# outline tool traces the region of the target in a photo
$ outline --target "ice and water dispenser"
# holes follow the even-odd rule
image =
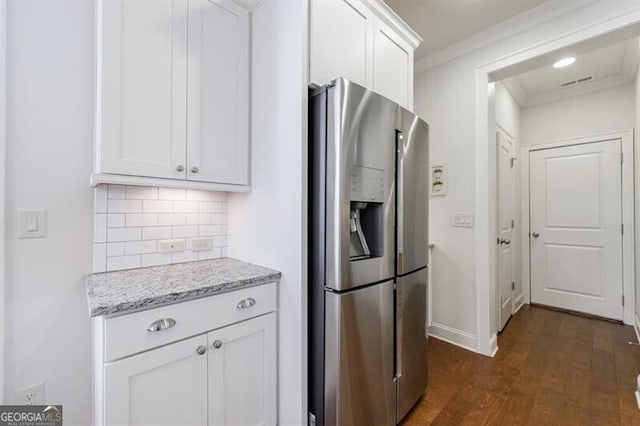
[[[349,219],[350,229],[350,260],[354,261],[376,257],[381,257],[384,253],[384,210],[385,188],[385,170],[353,165],[351,170],[350,211]]]

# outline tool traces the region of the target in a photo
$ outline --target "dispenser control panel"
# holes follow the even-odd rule
[[[354,165],[351,169],[351,201],[370,202],[384,202],[385,194],[385,171],[383,170]]]

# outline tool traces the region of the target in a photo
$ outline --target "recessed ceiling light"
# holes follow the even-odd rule
[[[560,60],[554,63],[553,66],[555,68],[562,68],[568,66],[572,64],[576,61],[576,57],[568,57]]]

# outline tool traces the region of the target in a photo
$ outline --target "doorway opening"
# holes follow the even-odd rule
[[[617,312],[600,315],[609,318],[619,317],[627,324],[634,324],[634,304],[633,129],[636,125],[637,80],[640,24],[635,23],[611,27],[599,33],[557,40],[479,67],[476,71],[476,124],[478,159],[477,204],[479,235],[476,260],[477,273],[478,351],[491,356],[497,349],[497,334],[520,307],[549,292],[580,300],[584,306],[558,301],[559,297],[550,297],[550,304],[588,313],[589,306],[597,297],[613,304],[614,294],[599,287],[603,280],[594,280],[592,276],[615,277],[611,264],[620,264],[615,270],[622,284],[618,287]],[[556,177],[571,177],[584,172],[582,178],[575,178],[573,188],[567,178],[557,185],[538,185],[553,198],[549,208],[566,216],[554,216],[550,227],[576,228],[573,233],[596,234],[594,222],[584,222],[595,212],[605,215],[598,219],[613,221],[616,216],[618,235],[614,240],[613,226],[609,222],[602,233],[612,237],[607,245],[585,244],[581,247],[572,239],[556,240],[557,236],[531,229],[533,217],[530,200],[531,171],[528,167],[533,157],[562,151],[550,151],[564,146],[602,142],[612,137],[619,139],[617,148],[608,147],[599,154],[567,153],[552,161],[542,160],[544,173],[534,173],[533,180],[546,182],[551,176],[547,166],[553,162]],[[595,194],[608,194],[609,187],[600,183],[608,175],[619,177],[620,194],[617,210],[603,210],[569,209],[581,203],[601,201]],[[575,67],[572,76],[553,74],[553,63],[568,56],[577,56],[576,62],[600,65],[597,71],[581,77],[584,67]],[[600,186],[590,194],[569,204],[570,198],[563,194],[585,191],[587,177]],[[572,270],[581,271],[588,278],[586,287],[575,287],[578,280],[566,273]],[[529,251],[533,232],[547,236],[537,240],[545,250]],[[548,274],[552,276],[552,286],[546,285],[539,296],[531,282],[543,276],[542,282],[549,285]],[[612,169],[614,153],[623,154],[627,150],[626,162]],[[543,259],[547,269],[532,275],[531,255],[536,266]],[[589,163],[608,168],[594,174]],[[603,59],[607,55],[619,54],[617,63]],[[615,113],[619,105],[627,105],[624,115]],[[592,102],[581,110],[579,106],[589,97]],[[505,108],[505,98],[510,98],[511,108]],[[589,264],[592,270],[580,268],[579,264]],[[567,161],[582,156],[583,160]],[[546,209],[542,217],[549,219]]]

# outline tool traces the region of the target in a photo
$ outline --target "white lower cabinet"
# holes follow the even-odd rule
[[[276,283],[271,283],[242,290],[114,317],[98,317],[93,319],[94,347],[94,425],[275,425],[277,421],[277,400],[276,315],[275,311]],[[139,345],[134,345],[126,336],[132,336],[141,341]],[[166,325],[157,330],[151,327],[159,321]],[[136,330],[149,328],[145,335],[135,334]],[[194,332],[194,321],[203,326]]]
[[[210,345],[209,358],[209,425],[272,425],[276,423],[276,361],[275,314],[270,314],[211,332],[207,337]]]
[[[207,361],[206,352],[202,356],[197,352],[199,347],[206,350],[208,336],[203,335],[172,344],[105,365],[105,423],[109,425],[203,425],[207,423]]]

